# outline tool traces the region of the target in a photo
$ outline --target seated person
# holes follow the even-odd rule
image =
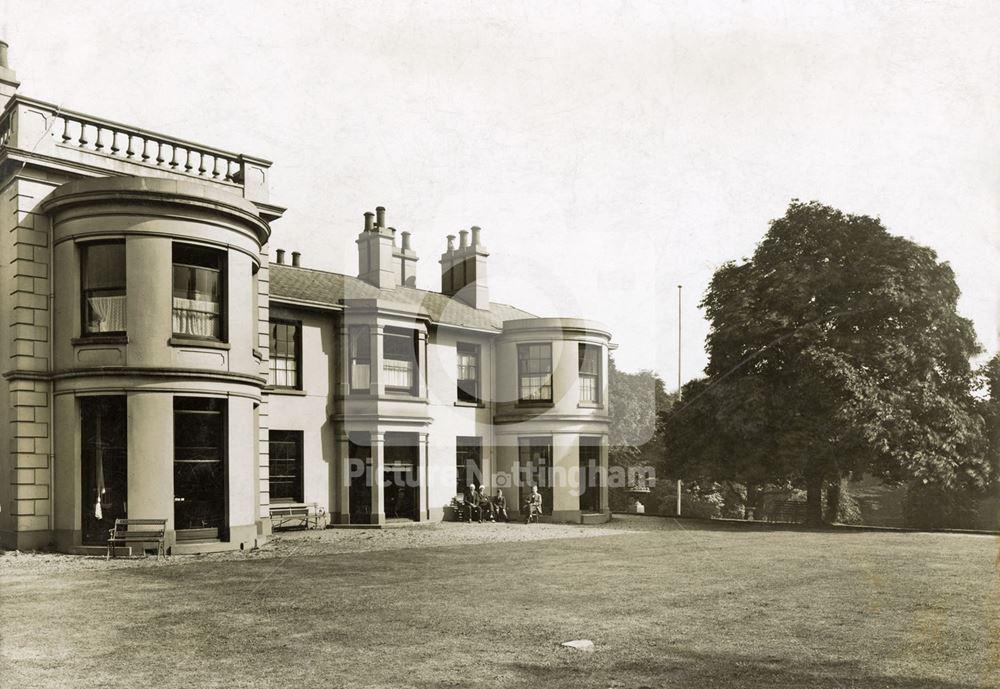
[[[474,484],[470,483],[464,493],[463,497],[464,499],[463,512],[460,519],[471,523],[473,516],[473,512],[478,510],[478,498],[476,489]]]
[[[533,484],[532,490],[526,501],[526,512],[527,510],[526,524],[538,521],[538,517],[542,512],[542,497],[538,490],[537,486]]]
[[[498,487],[496,494],[492,499],[493,513],[496,521],[502,521],[507,522],[509,519],[507,512],[505,498],[501,490]]]
[[[486,516],[490,521],[494,521],[493,504],[484,486],[480,485],[476,496],[478,509],[479,521],[481,524]]]

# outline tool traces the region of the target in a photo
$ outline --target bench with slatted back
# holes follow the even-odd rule
[[[309,529],[319,529],[324,525],[324,512],[318,507],[318,503],[276,503],[269,506],[269,514],[273,529],[284,528],[291,524]]]
[[[165,531],[166,519],[116,519],[114,528],[109,530],[107,559],[114,556],[116,547],[120,545],[127,546],[131,543],[157,543],[157,557],[165,554]]]

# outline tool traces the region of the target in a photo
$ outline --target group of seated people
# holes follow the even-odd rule
[[[476,488],[474,484],[469,484],[462,497],[463,498],[458,515],[460,521],[472,522],[474,518],[480,523],[487,521],[509,521],[506,504],[506,500],[501,490],[497,488],[496,495],[491,498],[483,485]],[[525,502],[526,523],[537,522],[538,518],[542,511],[542,499],[536,486],[532,486],[532,490]]]
[[[460,520],[470,522],[475,518],[480,523],[487,521],[508,521],[505,497],[499,488],[495,496],[491,498],[486,491],[485,486],[481,486],[477,489],[474,484],[469,484],[463,495],[462,510],[460,514]]]

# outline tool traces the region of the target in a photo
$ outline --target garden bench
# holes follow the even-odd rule
[[[116,520],[113,528],[109,530],[106,560],[115,555],[115,547],[122,545],[131,548],[130,543],[155,543],[157,548],[157,557],[165,554],[165,533],[166,519],[133,519],[121,518]]]
[[[321,528],[321,523],[324,517],[324,512],[319,508],[317,503],[279,503],[270,505],[269,514],[273,529],[282,528],[289,524],[304,527],[308,529]]]

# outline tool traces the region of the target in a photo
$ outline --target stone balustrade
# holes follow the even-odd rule
[[[267,172],[271,162],[262,159],[223,150],[62,108],[58,106],[15,94],[0,117],[0,145],[25,154],[81,163],[131,174],[159,176],[154,173],[141,171],[143,167],[158,170],[167,175],[176,174],[242,188],[242,196],[255,201],[267,202]]]
[[[242,178],[242,170],[239,155],[126,126],[77,113],[62,111],[55,113],[55,125],[52,130],[63,146],[76,147],[103,155],[122,158],[152,166],[164,167],[198,177],[205,177],[228,182],[239,182]]]

